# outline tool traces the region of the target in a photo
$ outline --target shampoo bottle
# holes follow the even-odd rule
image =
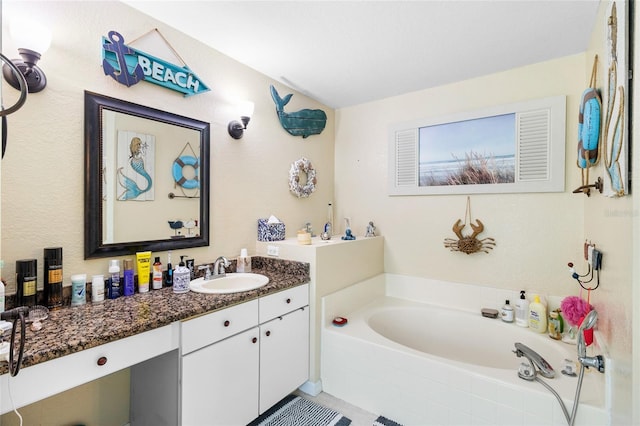
[[[241,249],[240,255],[237,259],[236,270],[236,272],[241,273],[246,273],[251,272],[251,257],[247,255],[247,250],[248,249],[245,248]]]
[[[518,326],[524,327],[528,327],[528,322],[529,304],[525,296],[525,290],[520,291],[520,296],[516,303],[515,308],[515,321]]]
[[[535,295],[534,300],[529,306],[529,328],[530,328],[539,333],[544,333],[547,329],[547,318],[546,307],[541,303],[538,295]]]
[[[173,293],[185,293],[189,291],[189,285],[191,278],[191,273],[190,269],[185,266],[184,256],[180,256],[181,259],[179,265],[175,268],[173,276]]]

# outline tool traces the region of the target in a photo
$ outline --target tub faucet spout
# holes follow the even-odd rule
[[[515,348],[516,348],[513,352],[519,357],[523,356],[528,359],[531,363],[534,370],[534,378],[536,369],[543,377],[547,378],[551,378],[555,377],[555,371],[551,366],[543,357],[533,350],[520,342],[515,343]],[[532,378],[524,377],[528,380],[532,380]]]

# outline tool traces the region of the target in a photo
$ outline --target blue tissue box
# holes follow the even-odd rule
[[[267,219],[258,219],[258,241],[280,241],[285,239],[285,223],[279,223],[269,224]]]

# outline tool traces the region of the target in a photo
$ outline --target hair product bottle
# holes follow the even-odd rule
[[[53,247],[49,248],[44,248],[44,294],[46,307],[50,309],[56,309],[61,307],[63,303],[62,292],[63,279],[62,256],[62,247]]]
[[[119,260],[113,258],[110,262],[108,270],[109,276],[108,299],[114,299],[119,298],[121,294],[120,275],[120,269]]]
[[[37,259],[24,259],[16,261],[16,285],[17,289],[16,293],[18,306],[35,306],[36,304],[37,267]]]
[[[165,283],[166,286],[172,286],[173,284],[173,268],[171,260],[171,253],[170,251],[168,252],[167,269]]]
[[[123,274],[123,296],[129,296],[134,295],[135,291],[134,276],[133,259],[125,259],[123,262],[124,271]]]
[[[153,264],[152,279],[152,289],[161,289],[163,284],[162,264],[160,261],[160,257],[156,256]]]

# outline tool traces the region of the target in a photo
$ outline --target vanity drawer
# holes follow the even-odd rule
[[[263,323],[277,317],[309,304],[309,285],[305,284],[288,289],[259,299],[259,322]]]
[[[181,322],[182,350],[182,356],[203,347],[221,340],[255,326],[258,324],[258,300],[254,300],[207,314]]]

